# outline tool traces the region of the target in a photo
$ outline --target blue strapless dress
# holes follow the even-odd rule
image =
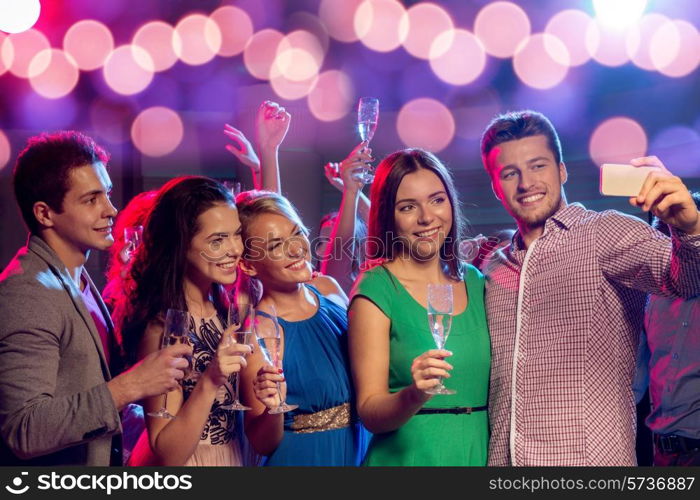
[[[279,318],[279,322],[284,330],[285,345],[284,360],[284,372],[287,383],[287,403],[299,405],[299,408],[285,414],[283,439],[273,454],[266,458],[264,466],[356,466],[361,463],[369,442],[370,435],[357,420],[354,410],[354,401],[347,348],[347,313],[345,309],[324,297],[314,287],[306,285],[316,296],[319,303],[318,311],[307,320],[292,322]],[[296,415],[310,414],[345,404],[350,402],[353,418],[349,427],[308,433],[296,433],[291,427]]]

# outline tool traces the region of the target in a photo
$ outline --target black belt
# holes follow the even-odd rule
[[[480,406],[478,407],[464,407],[442,408],[423,408],[418,411],[415,415],[438,414],[470,414],[474,412],[483,411],[487,410],[489,408],[486,406]]]
[[[654,442],[659,450],[660,450],[664,453],[682,453],[700,449],[700,439],[693,439],[675,435],[671,435],[663,436],[665,435],[653,434]]]

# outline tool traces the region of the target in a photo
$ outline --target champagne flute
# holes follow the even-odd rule
[[[438,349],[444,349],[451,328],[453,309],[453,300],[452,285],[448,284],[428,284],[428,305],[427,310],[429,327],[435,344]],[[440,394],[447,395],[456,393],[456,391],[446,388],[443,383],[442,377],[439,377],[439,384],[425,391],[427,394]]]
[[[161,344],[161,350],[171,345],[180,344],[184,344],[189,345],[189,315],[186,311],[182,311],[174,309],[168,309],[166,316],[164,329]],[[156,412],[151,412],[147,415],[154,417],[172,419],[176,418],[176,416],[167,411],[167,393],[164,393],[163,406]],[[192,367],[192,360],[191,356],[186,356],[188,363],[188,368],[184,371],[188,374]]]
[[[379,111],[379,99],[372,97],[363,97],[359,99],[358,108],[358,123],[357,121],[358,132],[362,141],[369,143],[373,137],[377,127]],[[374,179],[374,174],[370,166],[367,166],[356,169],[353,173],[353,178],[366,184],[372,183]]]
[[[281,333],[274,306],[268,305],[262,310],[259,305],[255,315],[255,331],[258,343],[267,362],[281,371],[282,365],[283,349],[281,343]],[[297,408],[299,405],[290,405],[286,403],[282,396],[281,387],[281,383],[277,381],[277,390],[279,395],[280,401],[278,406],[269,410],[269,414],[276,414],[288,412]]]
[[[229,346],[235,343],[251,345],[254,340],[253,325],[255,310],[250,304],[243,303],[239,304],[232,300],[229,306],[227,327],[235,326],[233,330],[225,340],[225,345]],[[240,410],[244,411],[252,409],[240,403],[239,396],[239,388],[240,380],[239,373],[233,373],[230,377],[233,388],[233,402],[227,405],[220,406],[221,409],[230,410]]]
[[[142,240],[143,227],[140,225],[125,227],[124,230],[124,246],[121,254],[122,260],[125,264],[129,262],[133,254],[140,244]]]

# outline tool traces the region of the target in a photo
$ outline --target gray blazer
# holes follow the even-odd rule
[[[121,431],[119,414],[106,384],[110,375],[99,334],[78,289],[60,259],[41,238],[32,235],[27,246],[21,249],[0,276],[0,438],[0,465],[109,465],[112,436]],[[109,323],[109,316],[91,279],[82,271]]]

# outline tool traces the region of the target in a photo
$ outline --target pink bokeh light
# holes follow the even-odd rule
[[[31,29],[21,33],[13,34],[6,38],[3,47],[3,52],[12,50],[14,56],[9,67],[9,71],[16,76],[23,78],[29,78],[32,74],[29,67],[31,60],[40,52],[51,47],[45,35],[35,29]],[[36,66],[32,68],[32,72],[41,72],[46,68]]]
[[[184,134],[184,127],[181,119],[175,111],[165,107],[152,107],[142,111],[133,122],[131,129],[131,137],[134,144],[144,155],[154,157],[164,156],[174,151],[181,142]]]
[[[231,5],[226,5],[219,8],[212,13],[210,17],[218,26],[222,36],[222,40],[218,55],[229,57],[235,56],[239,54],[243,51],[248,40],[253,35],[254,31],[252,20],[245,10]]]
[[[569,57],[569,66],[578,66],[584,64],[590,60],[591,54],[586,45],[586,34],[593,20],[588,14],[582,11],[572,9],[568,9],[560,12],[553,16],[548,22],[544,32],[558,38],[566,47]],[[550,57],[557,59],[557,53],[550,53]]]
[[[153,70],[156,72],[164,71],[170,68],[178,61],[178,57],[177,53],[181,51],[182,42],[179,36],[171,25],[162,21],[151,21],[146,23],[138,29],[133,38],[132,44],[141,48],[149,54],[153,65]],[[180,47],[176,52],[176,47]]]
[[[138,46],[130,45],[124,45],[115,49],[106,60],[103,69],[103,74],[106,82],[111,89],[118,94],[127,95],[131,95],[136,94],[144,90],[152,81],[154,72],[153,70],[154,66],[150,55],[145,50]]]
[[[432,46],[430,64],[432,70],[441,80],[454,85],[463,85],[473,82],[483,72],[486,62],[486,56],[484,48],[480,41],[470,32],[461,28],[444,32],[437,37]]]
[[[413,56],[423,59],[430,59],[431,48],[434,40],[442,33],[446,31],[450,31],[454,29],[454,24],[449,14],[441,6],[431,3],[425,2],[414,5],[407,10],[407,14],[409,22],[409,29],[406,38],[403,43],[404,48]]]
[[[5,33],[0,32],[0,75],[1,75],[8,71],[12,64],[14,57],[14,49],[12,43],[5,43],[8,37]]]
[[[4,132],[0,129],[0,170],[1,170],[8,165],[11,155],[11,147],[8,139]]]
[[[271,70],[277,54],[278,47],[284,36],[283,34],[276,30],[272,29],[264,29],[254,34],[248,41],[243,53],[243,58],[246,68],[251,75],[259,79],[264,80],[269,79]]]
[[[599,22],[595,22],[590,25],[586,35],[586,45],[593,59],[602,65],[612,67],[621,66],[629,61],[629,56],[627,50],[627,39],[629,28],[625,29],[614,29]]]
[[[589,143],[589,153],[594,162],[598,165],[605,163],[619,163],[626,164],[633,158],[645,156],[648,144],[647,135],[643,127],[637,122],[629,117],[617,116],[608,119],[599,124],[592,134]]]
[[[676,20],[664,24],[658,29],[653,36],[650,49],[651,60],[661,74],[672,77],[683,77],[694,71],[700,63],[700,36],[696,28],[689,22],[682,20]]]
[[[222,47],[222,35],[219,27],[216,22],[208,17],[201,14],[191,14],[180,20],[175,27],[175,31],[179,36],[181,44],[174,44],[173,48],[180,59],[186,64],[195,66],[205,64],[214,58]]]
[[[656,13],[651,13],[646,15],[636,24],[630,28],[626,40],[626,46],[628,55],[632,62],[637,66],[648,71],[653,71],[657,69],[651,58],[651,42],[655,33],[657,32],[659,28],[670,21],[666,16]]]
[[[569,65],[569,54],[563,42],[553,35],[547,34],[533,34],[520,45],[513,58],[513,64],[514,70],[520,80],[527,85],[539,89],[547,89],[555,86],[562,82],[568,73]]]
[[[483,44],[486,51],[489,55],[500,58],[507,58],[514,55],[519,45],[530,35],[531,27],[529,18],[524,10],[514,3],[505,1],[497,1],[488,4],[479,11],[474,22],[474,33]]]
[[[365,0],[321,0],[319,8],[319,16],[327,29],[329,35],[336,40],[347,43],[351,43],[357,41],[358,37],[355,31],[353,23],[348,21],[354,19],[357,9]]]
[[[389,52],[399,47],[403,42],[408,34],[409,24],[407,13],[402,4],[395,0],[365,0],[358,8],[354,17],[354,28],[357,36],[362,43],[369,48],[378,52]]]
[[[313,116],[322,121],[327,122],[339,120],[348,114],[352,108],[354,97],[354,89],[351,80],[347,74],[339,70],[329,70],[320,74],[315,86],[308,95],[307,102],[309,109]]]
[[[114,48],[114,39],[108,27],[98,21],[92,20],[85,20],[75,23],[65,34],[63,40],[63,48],[66,53],[70,54],[79,69],[86,71],[90,71],[102,67],[105,61]]]
[[[445,105],[438,101],[430,98],[419,98],[410,101],[401,108],[397,118],[397,131],[400,138],[407,147],[421,147],[433,152],[439,152],[449,145],[455,134],[455,122],[452,115]]]
[[[59,49],[46,49],[35,56],[31,62],[29,67],[29,71],[33,76],[30,77],[30,84],[34,91],[45,98],[52,99],[57,99],[65,96],[71,92],[75,87],[79,78],[79,69],[75,61],[72,56]],[[34,66],[45,69],[39,72],[34,71]]]

